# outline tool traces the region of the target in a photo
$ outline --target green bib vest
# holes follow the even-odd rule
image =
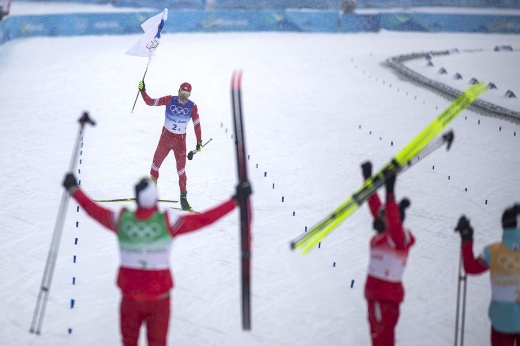
[[[137,220],[133,212],[126,210],[121,215],[117,234],[118,236],[122,268],[123,267],[144,270],[162,270],[169,269],[169,258],[170,250],[173,238],[169,232],[168,227],[166,223],[164,214],[156,211],[151,217],[145,220]]]

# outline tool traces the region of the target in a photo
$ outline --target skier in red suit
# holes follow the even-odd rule
[[[411,246],[416,242],[410,231],[404,229],[402,223],[405,218],[405,210],[410,204],[409,199],[403,199],[398,206],[395,200],[394,189],[396,174],[391,174],[386,177],[385,185],[386,189],[386,202],[384,206],[376,192],[368,200],[369,207],[374,219],[373,226],[377,233],[370,241],[370,260],[365,288],[365,295],[368,305],[368,318],[372,343],[373,346],[391,346],[395,344],[395,329],[400,313],[399,308],[404,299],[404,289],[402,283],[402,278]],[[370,162],[366,162],[361,165],[365,180],[372,176],[372,166]]]
[[[153,180],[157,182],[159,175],[159,170],[165,158],[169,154],[170,150],[174,152],[179,180],[181,208],[185,210],[190,210],[192,209],[187,200],[187,176],[185,171],[186,161],[186,131],[190,118],[193,122],[195,135],[196,135],[196,151],[202,151],[202,139],[200,119],[197,106],[193,101],[189,100],[192,88],[191,84],[185,82],[180,85],[177,96],[168,95],[153,100],[146,92],[144,81],[139,81],[138,88],[145,103],[150,106],[165,106],[165,120],[160,139],[154,155],[150,173]]]
[[[175,237],[197,230],[213,223],[236,208],[236,199],[251,195],[251,188],[249,184],[239,184],[236,189],[236,195],[223,203],[201,214],[179,214],[170,209],[163,211],[158,210],[156,184],[149,178],[142,178],[135,187],[137,208],[134,212],[123,208],[117,213],[101,206],[89,198],[78,185],[76,178],[72,173],[67,173],[62,185],[90,216],[117,236],[120,253],[120,266],[116,283],[123,293],[120,305],[120,328],[123,344],[127,346],[137,346],[141,324],[146,323],[148,346],[165,346],[167,342],[167,335],[170,313],[170,291],[174,286],[169,264],[169,258],[172,241]]]

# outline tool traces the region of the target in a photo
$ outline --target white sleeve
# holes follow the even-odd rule
[[[178,213],[171,209],[167,209],[165,212],[167,222],[169,227],[172,231],[175,231],[179,228],[182,223],[182,215]]]

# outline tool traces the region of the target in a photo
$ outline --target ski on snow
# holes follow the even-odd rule
[[[394,172],[398,173],[402,172],[426,156],[445,143],[448,143],[448,150],[453,138],[453,132],[449,132],[440,137],[435,140],[434,139],[443,129],[476,99],[490,87],[480,81],[461,94],[436,118],[392,159],[386,165],[370,178],[366,180],[360,188],[356,191],[338,207],[308,231],[299,236],[290,243],[291,248],[305,254],[313,248],[323,239],[333,231],[336,227],[357,210],[359,206],[371,196],[378,188],[384,184],[386,176],[390,173]]]
[[[185,212],[190,213],[197,214],[201,214],[201,212],[190,209],[191,210],[186,210],[181,208],[175,207],[170,207],[170,209],[172,209]]]
[[[120,198],[118,199],[106,199],[94,200],[94,202],[127,202],[136,201],[136,198]],[[177,203],[179,202],[175,200],[163,199],[159,199],[156,201],[160,202],[169,203]]]
[[[240,211],[241,259],[241,282],[242,304],[242,326],[243,330],[251,330],[251,210],[250,197],[242,198],[238,201]],[[234,71],[231,80],[231,97],[234,132],[234,138],[236,153],[236,158],[239,184],[248,183],[247,162],[242,106],[241,89],[242,71]]]

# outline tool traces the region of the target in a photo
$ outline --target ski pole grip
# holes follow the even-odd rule
[[[82,115],[79,120],[78,120],[81,125],[82,126],[83,126],[87,123],[88,123],[93,126],[97,125],[96,124],[95,121],[92,120],[89,115],[88,112],[85,111]]]

